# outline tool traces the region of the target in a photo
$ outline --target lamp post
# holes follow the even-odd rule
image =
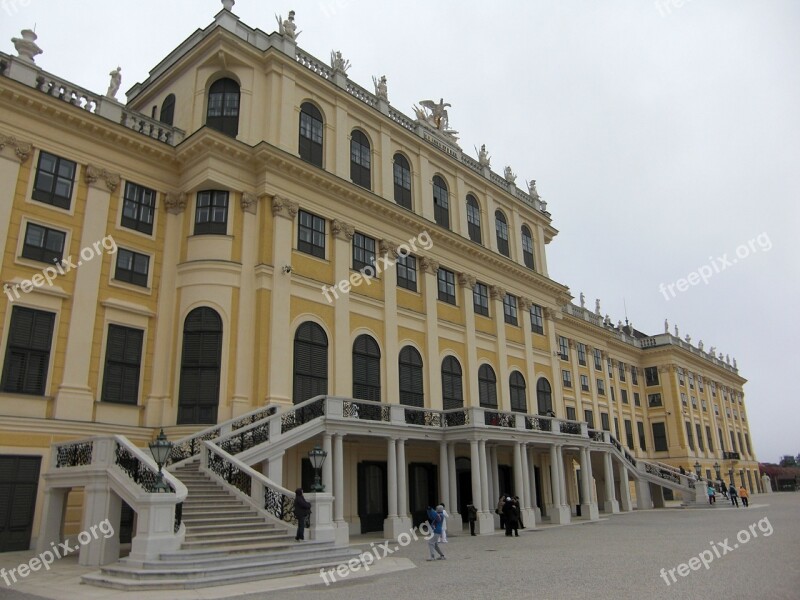
[[[698,460],[696,462],[694,466],[696,474],[699,480],[701,477],[701,466]]]
[[[729,485],[733,485],[734,481],[734,473],[733,464],[731,464],[731,466],[729,470]]]
[[[324,492],[324,486],[321,482],[321,477],[320,475],[322,467],[327,456],[327,452],[317,445],[308,453],[309,459],[315,472],[314,479],[314,483],[311,489],[314,492]]]
[[[154,459],[158,466],[158,480],[154,487],[154,491],[158,493],[167,493],[171,492],[169,485],[164,481],[162,468],[167,461],[173,447],[173,443],[168,440],[162,428],[155,441],[149,443],[149,447]]]
[[[715,471],[717,480],[720,480],[720,474],[721,476],[720,469],[721,467],[719,463],[715,461],[713,467]]]

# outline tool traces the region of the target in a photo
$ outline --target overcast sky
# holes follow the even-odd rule
[[[790,0],[607,0],[386,2],[361,0],[280,1],[238,0],[233,10],[246,24],[270,32],[276,28],[275,14],[295,9],[301,47],[326,62],[333,48],[351,61],[350,78],[371,91],[371,75],[387,75],[391,104],[409,116],[418,100],[444,97],[465,152],[485,143],[497,173],[509,164],[522,181],[534,178],[560,233],[548,248],[550,277],[569,286],[576,300],[582,290],[591,309],[596,297],[615,323],[627,314],[636,329],[661,334],[665,317],[679,325],[681,333],[736,358],[743,377],[755,451],[762,462],[800,452],[800,412],[790,376],[797,368],[800,189],[800,3]],[[35,25],[43,53],[36,61],[42,68],[91,90],[104,94],[112,67],[122,66],[123,91],[146,78],[148,71],[196,29],[206,27],[222,6],[218,0],[141,0],[131,3],[90,0],[0,0],[0,50],[14,54],[10,38]],[[712,275],[680,292],[677,280],[710,271]]]

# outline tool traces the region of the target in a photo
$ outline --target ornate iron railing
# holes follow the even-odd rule
[[[390,407],[382,405],[364,402],[350,401],[343,401],[343,417],[351,419],[375,421],[390,422]]]
[[[451,410],[444,413],[444,427],[453,427],[467,425],[471,422],[469,410],[459,409],[457,410]]]
[[[442,427],[442,420],[440,412],[412,407],[404,407],[405,420],[406,424],[423,426],[428,427]]]
[[[552,432],[552,420],[546,417],[530,415],[525,416],[525,425],[528,430]]]
[[[215,473],[231,485],[235,487],[248,496],[251,494],[252,478],[250,474],[242,469],[227,458],[220,455],[209,448],[208,451],[208,467]]]
[[[560,432],[565,434],[576,435],[581,435],[581,428],[580,423],[568,421],[566,422],[562,421],[560,424]]]
[[[294,497],[289,495],[265,486],[264,491],[264,507],[266,511],[282,521],[292,524],[297,524],[297,520],[294,514]]]
[[[236,420],[231,423],[231,429],[235,431],[268,417],[277,413],[277,407],[273,406],[269,406],[259,410],[248,414]]]
[[[167,464],[173,464],[196,455],[200,452],[203,446],[201,441],[217,439],[220,435],[221,431],[218,427],[203,433],[201,433],[175,444],[172,449]]]
[[[604,441],[604,438],[603,431],[599,430],[589,430],[588,433],[589,436],[593,441],[602,442]]]
[[[123,445],[116,441],[115,444],[115,456],[114,463],[135,483],[147,492],[152,493],[156,492],[156,485],[159,481],[159,476],[158,472],[142,460]],[[174,486],[168,481],[164,479],[171,492],[175,492]]]
[[[325,413],[325,398],[323,397],[315,401],[308,402],[289,411],[281,416],[281,433],[285,433],[289,431],[324,415]]]
[[[179,502],[175,507],[174,526],[174,533],[177,533],[179,531],[182,520],[182,516],[183,502]]]
[[[622,453],[623,451],[622,447],[620,443],[614,436],[610,435],[609,436],[610,440],[612,444],[618,451]]]
[[[516,428],[516,413],[507,413],[490,410],[486,410],[484,413],[484,420],[486,425],[490,426],[506,428]]]
[[[635,459],[629,452],[625,451],[624,454],[625,459],[633,466],[635,467],[637,466],[637,462]]]
[[[92,461],[93,441],[86,441],[61,445],[57,447],[56,460],[56,468],[73,467],[89,465]]]
[[[216,442],[217,446],[227,452],[228,454],[235,455],[270,440],[270,421],[266,421],[258,425],[245,429],[240,429],[221,440]]]
[[[740,460],[740,454],[737,452],[727,451],[723,451],[722,456],[723,460]]]
[[[657,467],[648,463],[644,463],[645,469],[646,472],[653,475],[680,485],[682,484],[680,477],[669,471],[665,469]]]

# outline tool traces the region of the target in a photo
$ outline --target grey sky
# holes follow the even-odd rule
[[[384,2],[360,0],[289,1],[239,0],[233,10],[247,24],[270,32],[276,28],[274,14],[296,9],[300,46],[324,61],[335,48],[351,61],[350,78],[372,90],[371,76],[387,74],[391,104],[409,115],[418,100],[442,97],[451,104],[450,121],[466,152],[485,142],[496,172],[509,163],[522,181],[534,178],[560,233],[548,249],[550,277],[569,286],[576,299],[582,290],[592,308],[597,297],[614,322],[624,318],[623,297],[633,326],[649,333],[662,333],[664,317],[679,325],[681,334],[737,358],[741,374],[750,380],[745,389],[755,450],[762,462],[800,451],[800,412],[790,397],[789,376],[797,366],[798,240],[800,181],[800,4],[792,1],[704,0],[568,0],[509,2]],[[34,24],[44,53],[36,61],[42,68],[94,91],[105,92],[110,70],[120,65],[126,91],[194,30],[208,25],[221,7],[219,0],[140,0],[134,4],[93,0],[0,0],[0,49],[13,54],[10,38]],[[702,268],[734,259],[739,246],[759,237],[745,256],[701,283],[673,296],[658,289]]]

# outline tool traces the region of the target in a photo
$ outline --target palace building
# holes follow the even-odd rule
[[[200,546],[203,508],[222,515],[233,500],[279,531],[290,520],[294,488],[313,486],[315,471],[308,452],[318,446],[325,454],[310,534],[333,554],[351,535],[377,530],[393,537],[424,520],[426,506],[443,502],[455,518],[465,518],[468,503],[478,508],[478,533],[494,531],[499,494],[518,495],[526,527],[662,506],[666,498],[694,501],[693,481],[679,469],[760,489],[740,371],[726,359],[667,331],[651,336],[585,307],[548,272],[547,247],[558,234],[534,184],[521,190],[511,169],[495,173],[484,148],[475,159],[460,149],[444,101],[421,101],[410,116],[391,104],[387,80],[376,77],[374,93],[347,78],[348,62],[332,51],[329,64],[301,50],[292,13],[269,35],[240,21],[228,0],[211,24],[184,40],[119,102],[117,72],[105,95],[86,90],[39,68],[36,34],[27,30],[12,40],[16,53],[0,55],[0,248],[2,379],[0,383],[0,551],[42,548],[108,518],[117,534],[81,549],[82,564],[114,563],[130,542],[130,565]],[[165,470],[170,493],[156,493],[157,469],[146,446],[162,431],[175,445]],[[242,531],[228,522],[218,547],[232,547]],[[108,570],[100,585],[125,576]]]

